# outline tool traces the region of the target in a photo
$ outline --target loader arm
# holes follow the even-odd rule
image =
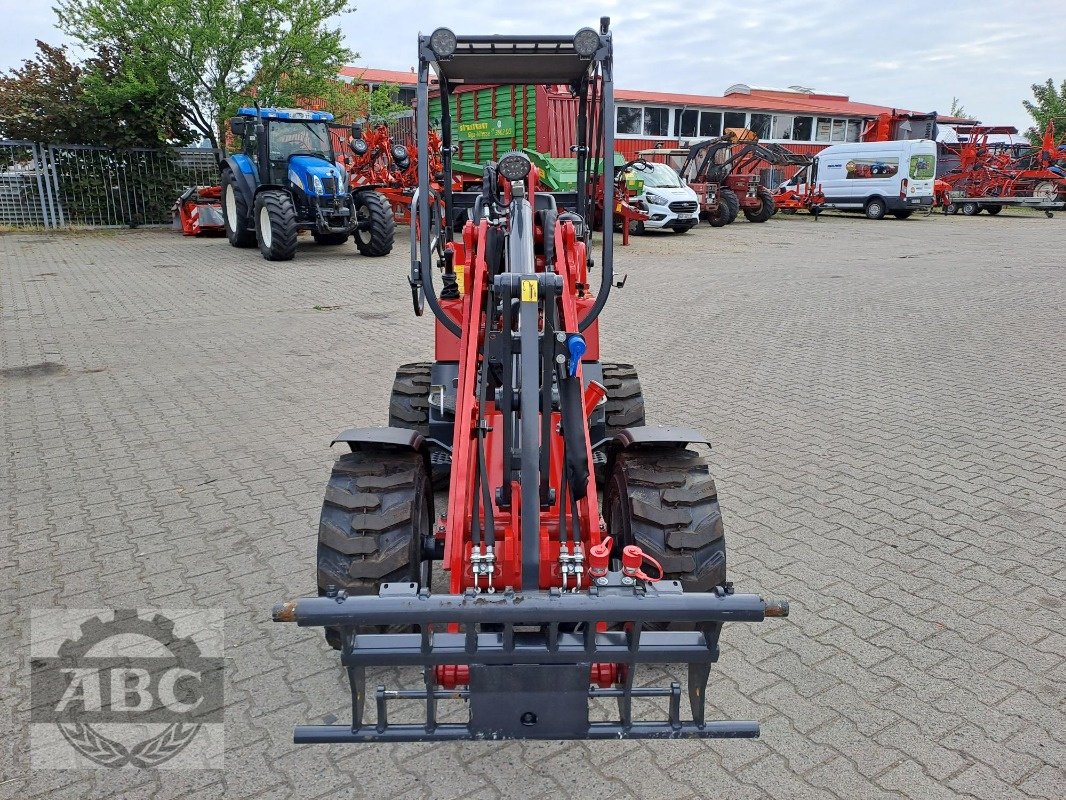
[[[576,212],[559,207],[559,196],[539,191],[537,173],[526,154],[512,150],[484,167],[482,186],[457,239],[451,230],[450,124],[442,122],[444,233],[430,223],[441,210],[431,203],[427,158],[418,159],[419,189],[413,212],[411,274],[417,312],[423,295],[437,321],[437,350],[448,358],[455,389],[447,512],[434,520],[431,536],[442,552],[448,591],[434,592],[422,577],[381,582],[371,594],[326,586],[318,595],[275,605],[274,620],[324,628],[337,644],[351,685],[351,723],[296,727],[295,742],[311,743],[523,739],[757,737],[758,722],[706,719],[707,685],[723,624],[787,615],[787,603],[734,592],[732,584],[717,577],[691,592],[686,586],[725,572],[712,489],[702,457],[686,446],[704,442],[700,435],[677,429],[622,430],[605,447],[614,477],[605,487],[598,481],[589,421],[608,389],[586,378],[586,358],[599,353],[598,317],[612,285],[613,236],[603,236],[601,285],[593,292],[588,275],[596,164],[613,162],[613,98],[611,36],[605,19],[598,30],[584,28],[574,36],[457,36],[444,28],[419,38],[417,147],[426,153],[430,71],[436,72],[444,119],[450,114],[449,85],[491,83],[569,85],[580,102],[575,135],[579,166]],[[428,478],[417,452],[398,457],[395,448],[422,444],[422,438],[357,431],[344,439],[361,445],[360,457],[335,472],[334,497],[358,509],[378,508],[376,499],[346,488],[370,474],[369,486],[423,486]],[[648,490],[632,488],[649,479],[667,526],[658,530],[660,547],[679,540],[680,562],[700,551],[723,560],[703,559],[704,572],[671,573],[634,538],[637,506],[650,503]],[[376,689],[374,721],[367,716],[367,671],[382,666],[417,667],[422,676],[416,689]],[[688,686],[637,687],[635,673],[650,663],[688,665]],[[420,701],[424,712],[418,723],[390,721],[390,706],[397,700]],[[667,709],[655,720],[635,719],[633,698],[662,698]],[[373,442],[389,447],[382,459],[404,470],[396,480],[374,472]],[[596,722],[589,706],[604,698],[616,703],[616,717]],[[611,231],[614,181],[604,180],[604,230]],[[336,543],[336,515],[323,520],[325,541]],[[340,546],[371,551],[371,543],[341,541]],[[438,296],[431,278],[440,269],[444,286]],[[344,561],[354,570],[367,570],[367,560]],[[386,626],[401,626],[402,632],[379,632]],[[684,693],[691,713],[681,712]]]

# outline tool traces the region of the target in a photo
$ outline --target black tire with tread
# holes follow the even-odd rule
[[[606,436],[612,437],[624,428],[645,426],[645,404],[637,371],[632,364],[602,362],[603,385],[607,391],[604,408],[605,414]]]
[[[260,192],[255,198],[255,209],[256,235],[260,251],[264,258],[270,261],[283,261],[292,260],[296,254],[298,232],[295,207],[288,193],[282,190],[268,189]],[[271,227],[270,246],[266,245],[260,223],[262,208],[267,208]]]
[[[776,205],[771,192],[764,187],[759,187],[757,194],[761,201],[761,205],[756,209],[743,209],[744,215],[749,222],[758,223],[762,223],[768,221],[776,212]]]
[[[375,191],[364,191],[356,194],[353,198],[356,218],[359,223],[369,221],[366,230],[356,229],[353,234],[356,245],[361,254],[368,257],[380,257],[389,254],[393,248],[395,235],[395,221],[391,207],[383,195]]]
[[[431,533],[434,519],[433,496],[422,455],[409,450],[382,447],[366,449],[343,455],[335,462],[326,489],[319,525],[317,555],[317,582],[320,596],[331,585],[352,595],[376,595],[383,583],[418,581],[422,564],[422,541]],[[340,649],[339,630],[327,628],[326,637],[331,646]]]
[[[650,447],[620,451],[615,458],[605,494],[604,509],[607,523],[619,549],[634,543],[662,565],[665,579],[679,581],[685,591],[709,591],[726,582],[726,555],[724,531],[715,484],[706,458],[693,450],[682,447]]]
[[[425,437],[429,437],[429,398],[432,364],[428,362],[416,362],[399,366],[396,372],[390,397],[389,410],[389,426],[416,431]],[[433,462],[431,469],[431,475],[434,487],[440,488],[446,487],[450,474],[450,465]],[[431,444],[431,453],[437,448]]]
[[[718,228],[723,227],[729,223],[731,211],[728,205],[721,199],[720,199],[714,212],[705,211],[700,215],[714,228]]]
[[[256,245],[256,236],[254,231],[248,227],[249,213],[247,200],[241,191],[235,176],[231,170],[227,168],[222,170],[221,177],[221,184],[223,193],[222,202],[222,210],[227,238],[232,247],[249,248]],[[228,190],[233,192],[238,219],[231,222],[226,210],[227,206],[225,194]]]
[[[725,203],[729,210],[727,222],[724,224],[730,224],[734,222],[739,214],[740,208],[739,199],[736,194],[730,189],[724,188],[720,190],[720,202]]]
[[[961,213],[966,216],[975,216],[980,214],[982,209],[981,205],[975,202],[965,202],[961,204],[960,209]]]
[[[903,209],[901,210],[896,210],[891,212],[892,216],[900,220],[905,220],[911,217],[913,213],[913,209]]]
[[[1003,206],[998,204],[987,204],[982,208],[990,215],[994,216],[998,214],[1003,210]]]

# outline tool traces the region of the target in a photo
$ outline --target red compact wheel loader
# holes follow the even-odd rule
[[[612,42],[607,19],[569,36],[458,36],[444,28],[418,39],[417,147],[427,153],[431,72],[440,98],[444,180],[434,190],[427,160],[421,158],[413,214],[410,282],[416,315],[428,305],[436,320],[435,361],[399,368],[388,427],[349,429],[335,438],[352,451],[338,458],[327,486],[318,536],[318,594],[277,604],[274,620],[324,628],[327,641],[339,650],[351,684],[352,719],[342,724],[297,726],[297,744],[455,740],[756,737],[758,722],[707,719],[706,691],[723,624],[787,615],[788,603],[735,592],[725,575],[725,545],[716,489],[696,430],[645,426],[640,384],[631,365],[601,363],[598,321],[614,282],[612,235],[603,236],[598,289],[590,287],[591,237],[597,187],[604,186],[603,231],[613,230],[614,180],[599,181],[598,165],[614,163]],[[516,150],[485,166],[480,192],[451,191],[453,88],[464,84],[567,85],[579,100],[573,142],[579,170],[576,193],[539,192],[529,157]],[[377,688],[373,721],[365,714],[367,668],[410,665],[422,671],[417,688]],[[688,682],[650,688],[634,680],[640,665],[687,664]],[[659,719],[635,719],[633,699],[659,698]],[[420,703],[417,722],[389,720],[397,700]],[[449,584],[440,590],[431,586],[433,560],[442,560]],[[447,509],[436,512],[432,484],[448,481]],[[440,293],[434,286],[433,270],[442,272]],[[602,699],[614,709],[602,720]]]

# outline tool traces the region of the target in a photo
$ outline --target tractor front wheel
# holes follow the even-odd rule
[[[713,211],[704,212],[703,216],[709,223],[711,227],[718,228],[723,227],[730,222],[730,209],[723,199],[720,198],[718,203]]]
[[[762,223],[767,221],[776,213],[776,205],[771,192],[764,187],[760,187],[757,191],[757,195],[762,203],[756,208],[745,208],[743,213],[749,222],[758,223]]]
[[[739,199],[734,191],[728,189],[722,189],[718,200],[728,208],[728,218],[725,224],[730,224],[734,222],[739,213],[740,208]]]
[[[423,589],[429,586],[433,560],[425,557],[424,544],[431,537],[434,517],[433,495],[422,454],[416,452],[380,446],[370,447],[341,456],[335,463],[327,486],[320,519],[317,553],[317,582],[320,595],[342,590],[351,595],[376,595],[384,582],[417,582]],[[336,649],[340,649],[342,638],[339,628],[326,628],[326,639]]]
[[[241,191],[234,174],[230,169],[224,169],[221,176],[222,194],[222,209],[227,237],[232,247],[246,248],[256,245],[256,233],[248,228],[249,212],[247,199]]]
[[[393,248],[395,231],[395,222],[392,210],[388,202],[379,192],[365,191],[355,195],[354,201],[357,224],[354,234],[354,240],[359,251],[363,256],[378,257],[388,255]]]
[[[662,565],[664,580],[678,580],[686,591],[709,591],[726,581],[726,553],[724,533],[715,484],[706,458],[686,447],[650,447],[620,451],[615,458],[605,494],[604,508],[608,526],[619,548],[635,544]]]
[[[297,225],[295,209],[291,198],[286,192],[279,190],[264,190],[257,195],[255,203],[256,235],[260,251],[264,258],[270,261],[286,261],[294,258],[297,245]]]

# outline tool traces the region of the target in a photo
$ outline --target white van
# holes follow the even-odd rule
[[[683,234],[698,224],[699,198],[693,190],[681,180],[676,171],[664,163],[648,162],[638,163],[630,167],[629,174],[644,182],[643,192],[635,198],[635,204],[649,212],[649,219],[634,225],[635,232],[642,233],[650,229],[667,229]]]
[[[820,152],[809,169],[798,174],[788,185],[801,187],[808,180],[820,187],[826,198],[825,207],[848,211],[862,211],[871,219],[881,219],[888,213],[899,219],[907,219],[916,208],[930,207],[933,203],[937,150],[936,142],[926,139],[852,143],[830,146]]]

